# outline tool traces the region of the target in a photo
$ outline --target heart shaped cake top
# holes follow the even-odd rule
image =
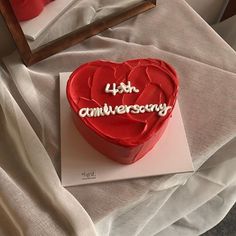
[[[166,120],[170,117],[175,104],[178,88],[178,79],[175,71],[170,65],[163,61],[156,59],[137,59],[128,61],[121,63],[117,63],[106,61],[95,61],[87,63],[81,66],[73,72],[67,84],[67,97],[73,110],[85,125],[95,132],[101,137],[112,143],[128,147],[136,146],[144,143],[156,134]]]

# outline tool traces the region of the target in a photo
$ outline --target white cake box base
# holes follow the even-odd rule
[[[111,160],[104,156],[87,143],[85,139],[80,135],[73,122],[70,107],[66,97],[66,83],[71,73],[60,73],[60,114],[61,136],[61,180],[63,186],[69,186],[87,184],[127,179],[154,176],[175,173],[189,172],[194,170],[182,119],[178,103],[177,103],[173,112],[173,116],[170,120],[167,128],[160,140],[153,149],[140,160],[133,164],[129,165],[122,165]]]

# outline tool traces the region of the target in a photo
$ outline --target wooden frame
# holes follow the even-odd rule
[[[140,0],[140,2],[132,6],[121,11],[107,16],[102,19],[98,20],[79,29],[71,33],[67,34],[40,47],[34,50],[31,50],[26,39],[24,34],[10,4],[9,0],[0,0],[0,10],[5,21],[14,40],[20,55],[24,63],[29,66],[54,54],[59,52],[84,40],[105,30],[122,22],[126,20],[150,9],[156,7],[156,0]]]

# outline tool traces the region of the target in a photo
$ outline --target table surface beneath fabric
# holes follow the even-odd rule
[[[7,235],[45,235],[95,235],[95,227],[98,234],[103,235],[199,235],[219,222],[235,201],[236,191],[235,185],[236,139],[236,52],[216,34],[192,9],[186,2],[177,0],[159,0],[156,8],[127,21],[41,62],[28,68],[23,65],[16,53],[4,59],[4,65],[1,70],[0,91],[0,126],[2,131],[0,135],[0,176],[1,204],[0,233]],[[179,101],[191,153],[196,171],[194,174],[178,174],[156,177],[90,185],[70,187],[65,190],[61,185],[58,177],[60,173],[59,110],[59,72],[71,72],[80,65],[88,61],[99,59],[122,61],[133,58],[145,58],[156,57],[164,60],[176,67],[180,80]],[[71,12],[76,15],[76,6]],[[86,1],[91,5],[95,1]]]

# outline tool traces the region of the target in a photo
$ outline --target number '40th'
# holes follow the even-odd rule
[[[105,92],[108,93],[112,93],[114,97],[118,92],[119,94],[126,93],[138,93],[139,91],[135,86],[131,86],[131,82],[129,80],[127,84],[123,83],[122,81],[118,87],[115,83],[112,83],[112,86],[108,83],[105,88]]]

